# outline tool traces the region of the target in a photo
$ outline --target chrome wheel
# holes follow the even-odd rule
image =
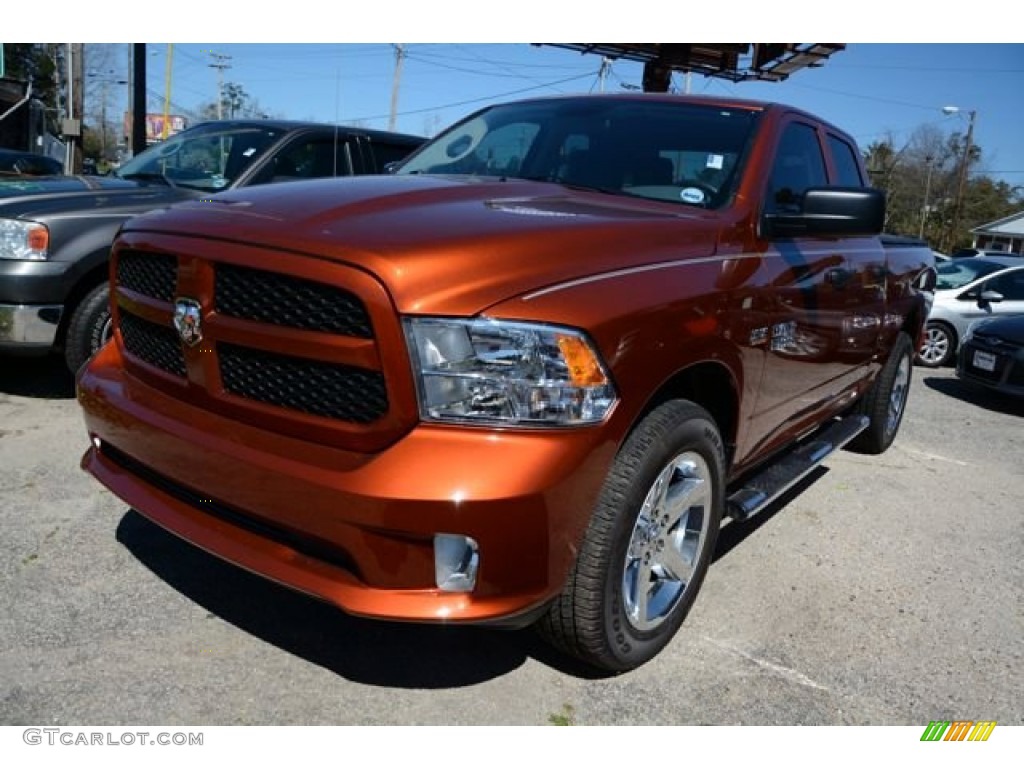
[[[893,434],[899,426],[905,406],[909,387],[911,366],[909,357],[905,356],[900,360],[894,377],[888,404],[886,420],[886,434]]]
[[[918,358],[925,366],[938,367],[944,364],[952,355],[953,340],[950,333],[944,326],[936,324],[930,324],[926,327],[924,340],[918,354]]]
[[[705,460],[696,452],[685,452],[672,459],[661,471],[647,493],[635,523],[627,549],[622,578],[622,592],[627,621],[637,630],[646,631],[657,628],[674,610],[692,583],[709,533],[710,510],[713,502],[711,476]]]

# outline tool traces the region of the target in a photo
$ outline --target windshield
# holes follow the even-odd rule
[[[230,186],[284,132],[280,129],[267,126],[227,126],[217,123],[209,123],[185,131],[149,148],[121,166],[116,175],[126,179],[161,179],[170,184],[209,191],[217,191]]]
[[[740,161],[758,114],[749,110],[643,100],[598,98],[530,102],[499,106],[478,113],[433,140],[398,169],[397,174],[451,174],[523,178],[709,208],[727,204],[739,175]]]
[[[953,260],[938,264],[936,268],[937,276],[935,290],[948,290],[960,288],[980,278],[1006,268],[1002,265],[980,260],[974,257]]]

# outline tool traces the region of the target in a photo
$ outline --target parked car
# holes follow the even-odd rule
[[[39,353],[61,348],[72,372],[109,338],[111,325],[107,282],[109,249],[119,227],[132,216],[190,199],[204,199],[227,189],[316,178],[381,173],[385,164],[404,157],[425,140],[419,137],[358,128],[275,120],[243,120],[204,123],[143,151],[110,177],[57,177],[0,184],[0,351]]]
[[[47,156],[23,151],[0,148],[0,178],[9,175],[27,175],[34,176],[59,175],[64,173],[63,164],[59,161]]]
[[[1003,255],[950,260],[936,265],[937,276],[934,302],[926,325],[924,338],[917,355],[917,362],[928,367],[939,367],[951,363],[955,358],[960,342],[973,322],[995,316],[1024,314],[1024,259]]]
[[[961,379],[1019,397],[1024,397],[1024,314],[979,321],[970,327],[959,352],[956,373]]]
[[[91,446],[82,466],[140,513],[212,554],[361,616],[407,621],[539,627],[556,646],[601,669],[622,671],[641,665],[668,644],[693,604],[713,556],[722,516],[747,520],[845,443],[867,453],[883,453],[896,437],[910,391],[914,346],[927,316],[935,264],[926,244],[880,237],[886,197],[870,186],[854,139],[833,125],[785,105],[653,93],[539,99],[488,107],[435,138],[388,175],[244,189],[127,220],[111,252],[114,340],[95,355],[77,378]]]
[[[988,256],[993,256],[1002,257],[1006,256],[1019,258],[1020,254],[1011,253],[1003,250],[991,249],[984,249],[972,247],[968,248],[962,248],[958,249],[951,254],[951,258],[955,259]]]

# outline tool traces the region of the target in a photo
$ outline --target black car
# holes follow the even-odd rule
[[[7,175],[13,175],[22,176],[27,175],[36,176],[59,175],[64,173],[63,164],[57,160],[43,155],[11,149],[0,149],[0,178]]]
[[[959,352],[956,373],[963,380],[987,386],[1008,394],[1024,397],[1024,314],[981,321],[971,326]]]

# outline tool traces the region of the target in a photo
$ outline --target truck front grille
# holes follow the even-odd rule
[[[350,292],[333,286],[296,277],[226,264],[217,264],[215,276],[215,304],[217,312],[233,317],[289,327],[325,332],[366,339],[373,338],[371,323],[363,303]]]
[[[117,284],[140,294],[171,303],[174,299],[176,284],[176,258],[170,255],[128,251],[122,251],[117,262]]]
[[[395,404],[414,390],[405,365],[395,365],[390,349],[401,346],[400,326],[381,284],[360,270],[303,256],[224,242],[181,239],[175,257],[147,250],[148,241],[134,242],[127,234],[113,247],[115,318],[126,369],[144,383],[176,398],[187,394],[191,404],[280,434],[359,451],[372,451],[395,440],[415,423],[408,403]],[[190,347],[176,331],[175,320],[182,299],[199,303],[201,341]],[[252,259],[260,268],[242,267],[225,259]]]
[[[233,394],[262,402],[311,414],[363,424],[376,420],[388,411],[388,399],[383,375],[378,372],[273,353],[267,351],[221,343],[218,347],[221,375],[225,390]]]
[[[180,340],[173,328],[156,324],[132,314],[122,311],[120,315],[120,329],[126,350],[132,355],[151,365],[174,375],[182,377],[186,377],[186,367]]]

